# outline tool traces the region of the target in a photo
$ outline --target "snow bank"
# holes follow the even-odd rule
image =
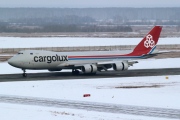
[[[143,39],[141,38],[66,38],[68,37],[62,38],[51,37],[49,38],[28,38],[10,37],[0,37],[0,48],[23,48],[40,47],[64,47],[81,46],[103,46],[120,45],[136,45]],[[180,44],[180,39],[178,38],[160,38],[159,42],[157,43],[160,45],[176,44]]]

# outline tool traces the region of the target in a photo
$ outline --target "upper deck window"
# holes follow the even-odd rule
[[[33,53],[30,53],[30,55],[33,55]]]

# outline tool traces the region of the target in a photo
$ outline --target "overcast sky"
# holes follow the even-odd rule
[[[98,7],[180,7],[180,0],[1,0],[0,3],[0,7],[50,7],[67,8],[84,8],[91,7],[89,8]]]

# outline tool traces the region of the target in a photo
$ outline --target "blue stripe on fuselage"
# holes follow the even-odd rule
[[[102,57],[97,58],[99,57],[93,58],[70,58],[67,60],[86,60],[99,59],[129,59],[133,58],[131,59],[136,58],[143,58],[145,56],[128,56],[130,57],[124,56],[120,56],[122,57],[106,57],[102,58]]]

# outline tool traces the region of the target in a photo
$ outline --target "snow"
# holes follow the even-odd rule
[[[1,83],[0,88],[0,94],[11,95],[25,96],[29,96],[47,98],[62,99],[82,101],[86,101],[106,103],[110,103],[130,105],[143,106],[149,106],[167,108],[175,108],[180,109],[180,103],[179,105],[180,97],[179,95],[180,91],[180,80],[179,82],[180,75],[170,76],[169,77],[168,81],[165,77],[167,76],[144,77],[116,78],[99,79],[95,79],[63,80],[58,81],[58,80],[35,81],[15,82],[7,82]],[[83,94],[87,93],[91,94],[91,97],[87,98],[83,98]],[[133,88],[130,89],[126,88],[117,88],[120,87],[124,87],[128,86]],[[137,88],[135,87],[147,86],[147,88]],[[143,95],[143,100],[142,98]]]
[[[180,95],[180,75],[173,76],[167,76],[170,78],[165,80],[165,76],[142,77],[120,78],[95,79],[75,80],[63,80],[35,81],[13,82],[5,82],[0,84],[0,94],[11,95],[26,96],[30,96],[44,98],[49,98],[70,100],[83,101],[119,104],[155,107],[167,108],[180,109],[180,103],[179,105],[180,98],[179,93]],[[98,119],[103,119],[108,120],[112,119],[116,120],[123,119],[153,119],[148,117],[127,115],[115,114],[82,110],[58,108],[50,107],[51,108],[46,107],[36,106],[16,105],[6,104],[0,103],[1,118],[11,119],[11,117],[22,120],[25,119],[59,119],[87,119],[91,120]],[[124,88],[119,88],[117,87],[129,86],[133,87],[142,86],[150,86],[152,85],[158,85],[161,87],[130,88],[132,89]],[[85,98],[82,95],[87,93],[91,94],[91,97]],[[68,115],[64,115],[63,112],[68,113]],[[5,112],[7,114],[1,114]],[[152,118],[155,119],[160,119],[158,118]]]
[[[51,37],[33,38],[29,38],[11,37],[0,37],[0,48],[23,48],[42,47],[63,47],[82,46],[101,46],[120,45],[136,45],[143,39],[141,38],[76,38],[64,37],[66,38],[60,37],[61,38],[55,37]],[[179,38],[160,38],[158,44],[161,45],[176,44],[180,44],[180,42]]]
[[[168,120],[164,118],[157,118],[141,116],[130,115],[120,114],[105,113],[101,112],[88,111],[82,110],[78,110],[63,108],[42,107],[36,106],[20,105],[8,104],[0,103],[0,107],[1,119],[4,120],[15,120],[13,119],[20,120],[132,120],[133,117],[133,120],[142,120],[146,119],[155,120]],[[7,114],[8,112],[8,116]],[[17,108],[19,109],[16,109]]]

